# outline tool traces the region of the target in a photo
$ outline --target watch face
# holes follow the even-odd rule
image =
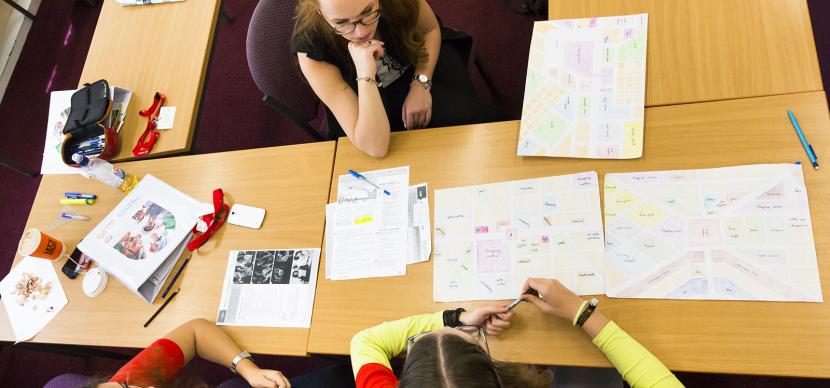
[[[422,83],[426,83],[430,80],[429,79],[426,75],[422,74],[421,74],[417,76],[417,80]]]

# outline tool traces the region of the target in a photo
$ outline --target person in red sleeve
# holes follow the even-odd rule
[[[153,343],[133,358],[104,383],[97,384],[97,388],[156,387],[172,382],[187,363],[196,355],[212,362],[232,369],[252,387],[273,388],[289,388],[291,385],[288,380],[281,372],[274,370],[260,369],[251,358],[250,354],[244,351],[221,329],[211,322],[204,319],[194,319],[183,324]]]

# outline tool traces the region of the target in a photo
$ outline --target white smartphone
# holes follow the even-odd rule
[[[259,229],[263,222],[266,213],[265,209],[250,206],[241,204],[234,204],[231,208],[227,222],[231,224],[254,229]]]

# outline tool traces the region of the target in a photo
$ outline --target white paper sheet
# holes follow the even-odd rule
[[[408,222],[408,260],[407,264],[413,264],[428,261],[431,253],[432,242],[431,237],[430,217],[428,195],[428,187],[426,183],[410,186],[409,191]]]
[[[234,326],[285,327],[310,327],[317,281],[320,248],[301,248],[295,249],[255,250],[247,251],[230,251],[216,324]]]
[[[531,41],[517,155],[615,159],[637,158],[642,156],[648,14],[578,19],[542,21],[535,23]]]
[[[53,91],[50,95],[50,102],[41,171],[41,174],[45,175],[50,174],[80,174],[80,169],[67,166],[62,160],[60,152],[62,143],[64,138],[62,131],[68,115],[71,104],[71,97],[75,90],[67,90],[63,91]]]
[[[32,257],[24,257],[9,273],[0,283],[0,294],[9,319],[17,342],[25,341],[33,337],[43,329],[62,309],[68,301],[51,261]],[[45,286],[49,290],[44,292],[37,291],[26,299],[17,292],[16,286],[25,273],[40,279],[41,289]]]
[[[340,175],[338,182],[338,200],[333,212],[327,216],[331,239],[327,253],[326,264],[328,277],[335,280],[405,275],[408,258],[408,234],[409,166],[361,173],[370,181],[389,191],[392,195],[386,195],[369,184],[350,175]]]
[[[575,174],[470,186],[435,191],[434,301],[443,302],[456,301],[514,299],[519,293],[527,277],[557,278],[568,288],[581,295],[600,294],[604,293],[603,256],[604,247],[597,175],[592,171]]]
[[[606,280],[607,294],[612,297],[635,298],[796,301],[822,302],[822,297],[808,201],[801,165],[789,164],[766,164],[709,169],[605,174]]]

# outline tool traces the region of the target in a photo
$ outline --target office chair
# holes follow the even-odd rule
[[[296,60],[290,52],[290,41],[293,28],[293,16],[297,0],[261,0],[257,5],[251,18],[246,41],[246,52],[249,68],[257,87],[264,93],[263,101],[266,105],[275,110],[301,128],[311,137],[317,140],[326,140],[323,136],[308,123],[318,116],[320,101],[316,95],[301,77]]]
[[[257,87],[264,93],[263,102],[290,120],[316,140],[325,140],[324,136],[308,123],[318,116],[320,101],[316,95],[302,78],[294,57],[290,52],[290,41],[293,28],[293,16],[297,0],[262,0],[257,4],[251,19],[246,41],[246,53],[250,70]],[[473,38],[464,32],[444,27],[442,31],[442,39],[456,49],[467,67],[471,60],[480,74],[490,92],[497,100],[502,99],[473,48]]]

